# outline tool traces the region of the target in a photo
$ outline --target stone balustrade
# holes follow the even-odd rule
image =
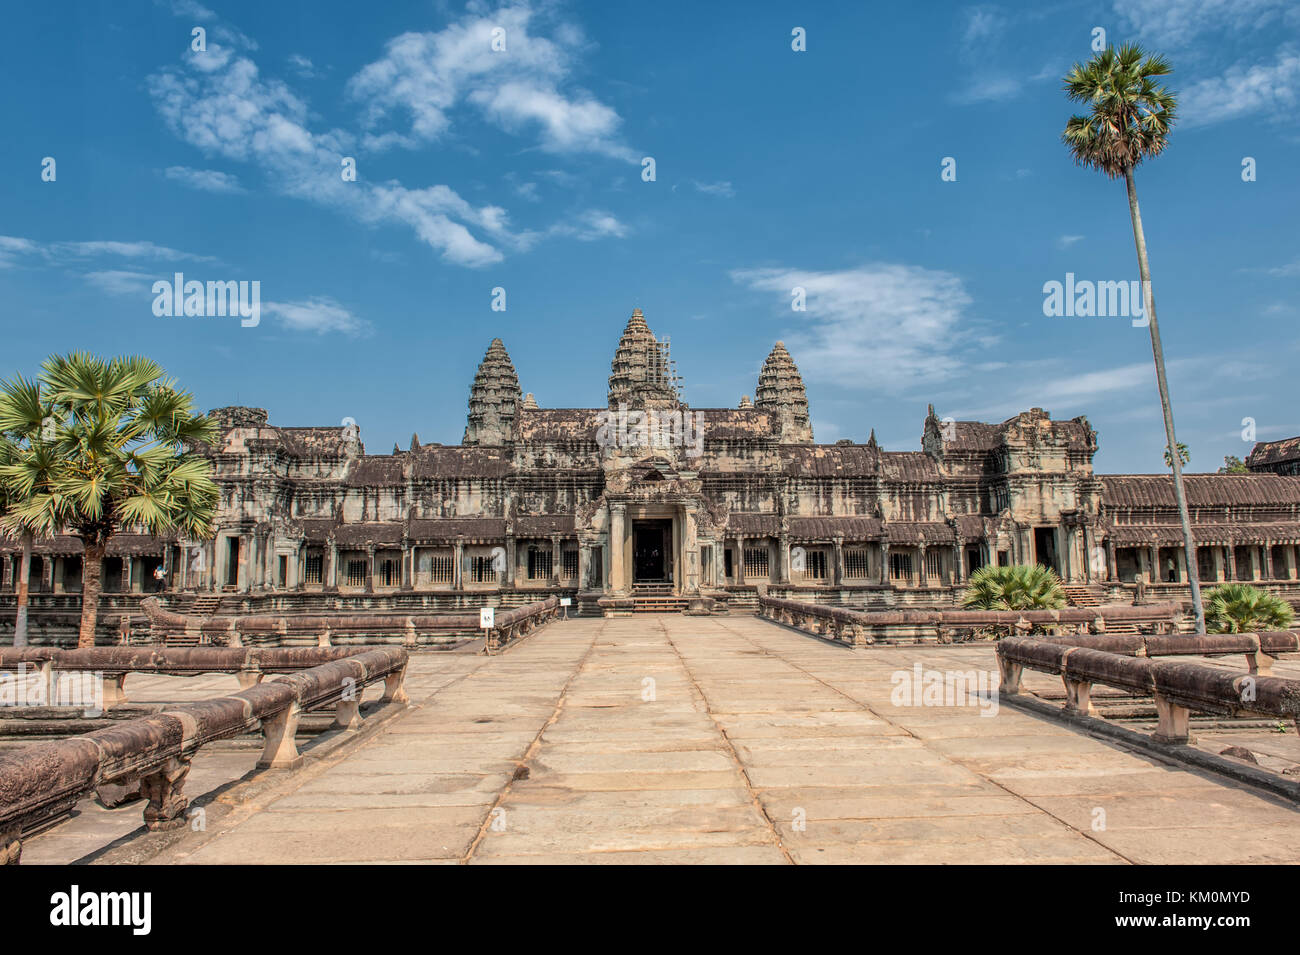
[[[1268,647],[1270,653],[1295,652],[1300,649],[1295,632],[1272,634],[1190,635],[1171,639],[1169,646],[1148,637],[1141,648],[1148,656],[1136,655],[1138,648],[1130,646],[1135,638],[1106,638],[1112,641],[1123,641],[1128,650],[1102,649],[1079,640],[1079,645],[1052,638],[1010,637],[997,645],[1002,694],[1018,695],[1024,668],[1060,675],[1067,691],[1066,712],[1084,716],[1096,715],[1090,696],[1095,683],[1154,698],[1159,723],[1152,738],[1164,744],[1185,744],[1190,741],[1189,718],[1192,711],[1226,715],[1256,714],[1295,720],[1300,729],[1300,681],[1258,673],[1240,673],[1207,664],[1153,658],[1153,653],[1167,650],[1181,654],[1215,655],[1243,652],[1242,646]]]
[[[93,674],[102,681],[103,708],[108,709],[128,703],[124,681],[132,673],[147,673],[184,677],[215,673],[233,673],[242,689],[255,685],[267,674],[287,673],[319,666],[324,663],[357,655],[373,647],[313,648],[187,647],[99,647],[64,650],[57,648],[0,648],[0,673],[9,673],[30,679],[39,678],[47,688],[55,686],[54,673]]]
[[[0,754],[0,863],[18,863],[22,836],[45,826],[71,810],[77,801],[100,786],[137,783],[145,800],[144,821],[150,830],[183,827],[188,800],[181,793],[194,755],[207,743],[262,730],[265,744],[257,767],[271,769],[293,768],[302,763],[295,737],[301,712],[331,705],[336,707],[335,727],[354,729],[360,724],[359,705],[365,687],[381,680],[385,683],[383,702],[408,703],[403,683],[409,655],[401,648],[379,647],[348,651],[340,657],[334,650],[279,651],[280,659],[251,654],[262,671],[272,666],[292,670],[268,682],[254,683],[230,695],[171,707],[150,716],[126,720],[93,732]],[[137,669],[122,672],[192,672],[206,659],[216,671],[245,665],[228,652],[206,648],[144,652]],[[92,665],[100,654],[119,654],[113,665],[126,666],[125,655],[135,651],[107,648],[72,651],[6,651],[6,662],[16,653],[63,654],[57,665]],[[285,654],[317,654],[313,665]],[[45,665],[55,667],[56,657],[47,657]]]
[[[560,606],[558,597],[553,596],[512,610],[498,611],[494,614],[494,626],[487,631],[485,645],[487,654],[493,654],[501,651],[528,634],[555,619],[558,615]]]
[[[1279,654],[1297,652],[1300,647],[1300,633],[1293,631],[1278,632],[1192,635],[1050,635],[1039,638],[1046,641],[1106,651],[1128,656],[1151,657],[1184,655],[1199,656],[1220,656],[1240,654],[1245,656],[1248,669],[1251,674],[1271,675],[1271,666]]]
[[[166,609],[155,596],[142,600],[141,605],[150,622],[150,633],[155,642],[183,640],[189,643],[236,647],[248,645],[301,645],[325,647],[350,644],[398,643],[409,648],[454,635],[472,637],[478,633],[478,611],[425,614],[405,614],[386,612],[343,612],[328,614],[262,614],[201,616],[182,614]]]
[[[1123,606],[1026,611],[940,610],[863,611],[763,596],[758,598],[760,615],[791,627],[852,646],[861,646],[884,642],[929,643],[951,643],[982,630],[994,629],[1027,632],[1049,628],[1066,633],[1105,633],[1108,622],[1173,633],[1182,607],[1175,603],[1146,605],[1141,607]]]

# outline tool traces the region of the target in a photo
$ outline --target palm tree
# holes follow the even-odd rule
[[[43,365],[39,391],[48,414],[34,423],[30,407],[0,399],[0,431],[40,435],[20,445],[14,461],[0,466],[0,479],[18,499],[0,523],[6,531],[45,534],[65,529],[82,540],[84,551],[82,606],[78,647],[93,646],[101,584],[101,568],[108,541],[123,528],[137,528],[152,535],[176,531],[196,540],[210,536],[218,499],[210,461],[195,452],[194,445],[216,440],[217,424],[194,411],[192,395],[181,391],[154,361],[141,357],[102,359],[83,352],[49,358]],[[19,379],[17,390],[38,388]]]
[[[969,609],[1000,610],[1023,610],[1058,609],[1065,606],[1066,600],[1060,579],[1055,572],[1041,565],[992,566],[987,564],[970,574],[967,588],[962,597],[962,606]]]
[[[0,383],[0,516],[0,529],[17,535],[22,543],[17,588],[14,647],[27,646],[28,613],[30,598],[30,571],[34,536],[48,536],[49,521],[23,522],[6,520],[24,503],[25,490],[5,478],[4,468],[16,465],[25,458],[31,460],[41,476],[47,478],[50,450],[46,444],[49,405],[38,384],[18,376],[14,380]]]
[[[20,534],[21,549],[17,571],[16,592],[16,613],[13,646],[17,648],[27,646],[27,633],[28,611],[30,596],[30,571],[33,539],[30,531],[24,529]],[[0,468],[15,461],[18,451],[11,436],[0,434]],[[0,516],[13,507],[13,497],[5,485],[0,482]]]
[[[1290,628],[1294,612],[1289,604],[1277,597],[1244,583],[1227,583],[1213,589],[1208,593],[1207,608],[1207,621],[1212,633],[1243,633],[1276,631]]]
[[[1178,455],[1183,466],[1188,463],[1190,459],[1190,453],[1186,444],[1179,442],[1177,446],[1178,448]],[[1172,467],[1172,457],[1167,446],[1164,452],[1164,459],[1166,466]]]
[[[1109,46],[1085,64],[1076,63],[1063,80],[1068,99],[1090,105],[1088,116],[1071,116],[1061,136],[1079,165],[1101,171],[1113,179],[1121,177],[1125,180],[1159,393],[1167,439],[1166,449],[1178,447],[1152,288],[1144,233],[1134,179],[1134,168],[1144,160],[1159,155],[1167,147],[1169,133],[1176,117],[1176,97],[1156,81],[1172,72],[1171,64],[1162,56],[1145,54],[1137,45],[1124,45],[1117,50]],[[1170,463],[1189,569],[1198,566],[1182,477],[1182,462],[1173,454]],[[1205,621],[1198,578],[1193,573],[1189,577],[1197,633],[1205,633]]]

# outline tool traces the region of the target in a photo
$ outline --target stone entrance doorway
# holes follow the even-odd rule
[[[633,520],[633,583],[670,583],[672,579],[672,521],[668,519],[654,520]]]

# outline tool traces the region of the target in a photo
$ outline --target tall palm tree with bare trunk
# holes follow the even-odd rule
[[[82,609],[78,646],[93,646],[101,586],[101,565],[109,540],[122,530],[140,529],[151,534],[178,532],[195,540],[210,536],[219,495],[208,459],[194,451],[197,444],[211,444],[217,435],[217,424],[194,410],[192,396],[178,389],[155,362],[143,357],[103,359],[84,353],[53,356],[44,363],[38,384],[19,378],[0,389],[0,433],[20,433],[28,436],[8,463],[0,464],[0,481],[15,499],[0,520],[0,527],[10,533],[50,534],[63,529],[81,539],[84,550]],[[38,409],[29,398],[39,395]]]
[[[1205,633],[1205,619],[1197,571],[1198,566],[1184,487],[1181,455],[1169,451],[1178,447],[1151,282],[1147,251],[1133,172],[1144,159],[1153,158],[1165,150],[1176,115],[1176,97],[1158,81],[1172,72],[1172,66],[1164,56],[1146,53],[1137,45],[1124,45],[1117,49],[1109,46],[1085,64],[1076,63],[1064,78],[1064,90],[1070,100],[1088,105],[1089,113],[1070,117],[1061,137],[1079,165],[1104,172],[1108,177],[1125,181],[1167,442],[1165,450],[1173,475],[1174,490],[1181,522],[1197,633]]]

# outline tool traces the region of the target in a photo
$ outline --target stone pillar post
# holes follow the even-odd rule
[[[889,552],[890,546],[888,540],[882,540],[879,545],[880,563],[880,584],[883,586],[888,586],[890,582],[889,567]]]
[[[1237,579],[1237,574],[1235,556],[1235,548],[1231,543],[1223,548],[1227,566],[1226,571],[1227,575],[1226,580],[1231,581]]]
[[[455,541],[453,547],[452,589],[461,592],[464,588],[464,566],[465,562],[464,537],[458,537]]]
[[[683,571],[682,575],[683,593],[690,595],[699,595],[702,573],[699,550],[697,508],[693,502],[689,502],[684,505],[682,515],[681,552]]]
[[[1261,577],[1260,554],[1260,549],[1259,545],[1252,545],[1249,550],[1252,580],[1257,580]]]
[[[505,544],[506,562],[505,575],[501,586],[512,588],[516,586],[517,562],[517,543],[514,533],[507,533]]]
[[[121,584],[120,588],[123,593],[131,593],[132,568],[132,557],[125,555],[122,558]]]
[[[731,583],[738,585],[743,584],[744,578],[744,569],[743,538],[737,536],[732,539],[733,566],[733,570]]]
[[[1181,583],[1190,583],[1189,569],[1187,565],[1186,552],[1186,548],[1176,548],[1176,566]]]
[[[967,578],[968,574],[966,563],[966,550],[964,541],[960,537],[954,547],[953,562],[952,582],[954,586],[958,586]]]
[[[591,547],[584,542],[579,541],[579,550],[578,587],[580,591],[589,589],[590,566],[591,560]]]
[[[1225,581],[1224,568],[1224,548],[1221,546],[1216,546],[1212,548],[1212,558],[1214,579],[1217,583]]]
[[[1295,580],[1297,576],[1296,546],[1288,543],[1284,548],[1286,574],[1288,580]]]
[[[1153,583],[1160,581],[1161,577],[1161,572],[1159,560],[1159,545],[1152,545],[1149,549],[1149,571],[1148,582]]]
[[[1112,539],[1108,539],[1106,543],[1107,565],[1107,580],[1112,582],[1116,581],[1118,575],[1116,549]]]
[[[416,548],[405,538],[402,542],[402,564],[400,588],[404,591],[411,591],[414,587],[414,583],[417,578],[418,568],[416,564],[417,556]]]
[[[371,595],[374,591],[375,550],[373,545],[368,545],[366,549],[365,583],[364,588],[364,592]]]
[[[844,578],[844,564],[843,541],[843,537],[834,537],[834,555],[833,584],[836,588],[842,586]]]
[[[562,568],[562,558],[561,539],[559,535],[551,535],[552,553],[552,572],[550,581],[551,587],[558,587]]]
[[[790,562],[790,544],[788,535],[782,533],[778,540],[779,559],[778,576],[778,583],[787,585],[791,583]]]
[[[609,548],[610,552],[610,588],[613,593],[619,594],[626,593],[628,586],[625,568],[626,559],[625,548],[625,504],[612,504],[610,508]]]
[[[1272,543],[1266,542],[1262,545],[1264,557],[1264,579],[1273,580],[1275,575],[1274,564],[1272,553]]]
[[[927,544],[921,543],[918,547],[918,586],[924,588],[928,585],[926,565]]]

